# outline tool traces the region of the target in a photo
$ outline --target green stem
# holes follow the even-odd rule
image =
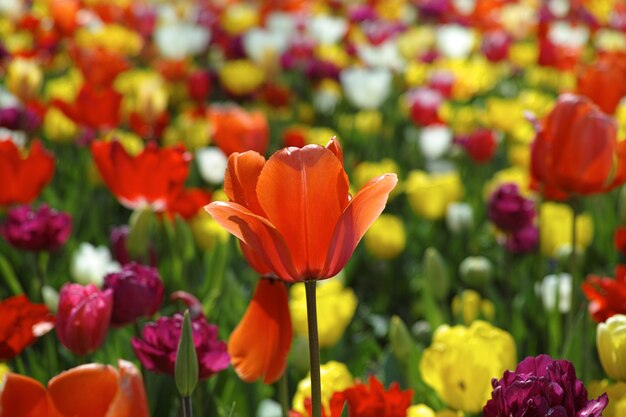
[[[287,372],[286,369],[281,377],[278,382],[279,400],[281,405],[282,413],[283,417],[289,417],[289,406],[288,379]]]
[[[318,335],[317,322],[316,299],[316,280],[306,280],[305,283],[307,310],[308,328],[309,338],[310,364],[311,393],[312,409],[312,417],[321,417],[321,388],[320,365],[320,359]]]
[[[182,398],[182,403],[183,417],[193,417],[193,411],[191,397],[189,396],[180,397]]]

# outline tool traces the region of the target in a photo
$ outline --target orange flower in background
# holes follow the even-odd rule
[[[19,295],[5,299],[0,304],[0,361],[6,361],[12,359],[17,356],[27,347],[35,342],[37,338],[51,330],[54,326],[55,319],[46,306],[42,304],[32,304],[25,295]]]
[[[244,152],[250,150],[263,154],[266,152],[269,142],[269,126],[265,114],[260,111],[251,111],[249,112],[238,106],[212,106],[208,117],[214,128],[214,133],[213,138],[218,147],[227,155],[237,152]]]
[[[397,183],[396,174],[386,174],[371,180],[351,199],[349,193],[349,182],[343,166],[343,156],[339,143],[333,138],[326,147],[311,145],[300,148],[286,148],[277,152],[267,161],[256,152],[235,153],[230,156],[226,174],[225,191],[231,202],[213,202],[205,208],[217,222],[242,241],[279,277],[287,281],[299,281],[332,278],[344,267],[365,232],[384,209],[388,196]]]
[[[70,35],[75,31],[78,26],[77,16],[80,9],[80,2],[77,0],[49,0],[48,5],[52,19],[54,22],[56,28],[58,28],[61,33],[66,35]]]
[[[615,279],[606,277],[601,277],[590,274],[582,285],[582,289],[589,302],[589,312],[596,322],[604,322],[610,317],[616,314],[626,314],[626,266],[622,265],[617,265],[615,273]]]
[[[73,59],[81,71],[87,84],[94,88],[99,87],[110,87],[117,75],[129,69],[131,67],[122,55],[108,51],[102,48],[75,48],[72,52]]]
[[[31,378],[9,372],[0,388],[0,417],[148,417],[149,413],[143,381],[136,367],[130,362],[119,360],[119,370],[109,365],[93,364],[82,365],[63,372],[49,381],[47,390],[37,381]]]
[[[614,114],[617,107],[622,97],[626,96],[626,52],[607,53],[601,57],[591,65],[585,68],[579,76],[578,81],[578,93],[588,97],[599,106],[601,110],[609,114]]]
[[[41,191],[51,180],[54,174],[55,160],[53,156],[45,150],[41,143],[37,140],[32,143],[28,156],[24,156],[16,144],[9,140],[0,140],[0,207],[15,204],[26,204],[35,200]]]
[[[170,205],[172,198],[177,196],[183,189],[184,183],[188,175],[191,156],[182,146],[159,148],[155,144],[150,144],[139,154],[135,156],[130,156],[118,141],[97,141],[92,144],[91,149],[96,166],[106,185],[117,198],[121,204],[131,209],[148,206],[157,212],[165,211]]]
[[[278,380],[285,370],[287,358],[292,342],[292,326],[288,303],[287,291],[283,282],[276,280],[261,278],[258,283],[252,299],[241,321],[231,335],[228,344],[228,352],[231,357],[231,362],[239,377],[246,382],[252,382],[262,377],[265,384],[270,384]]]
[[[211,202],[212,198],[212,194],[208,191],[198,188],[190,188],[188,189],[182,189],[181,191],[170,196],[169,202],[167,210],[170,216],[179,215],[184,219],[189,219],[195,216],[203,207]]]
[[[560,96],[554,108],[541,123],[531,151],[531,174],[535,182],[542,186],[544,196],[555,199],[564,199],[571,195],[586,195],[606,192],[613,188],[622,184],[626,179],[626,142],[617,142],[617,125],[614,119],[604,113],[586,97],[568,94]]]

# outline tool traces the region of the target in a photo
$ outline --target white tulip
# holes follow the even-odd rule
[[[567,273],[563,273],[559,274],[552,274],[545,277],[542,282],[535,285],[535,291],[542,299],[544,307],[547,311],[553,311],[557,308],[560,313],[568,313],[571,308],[572,280],[573,280],[571,275]]]
[[[419,144],[421,152],[427,160],[435,160],[439,159],[447,153],[452,143],[453,137],[452,131],[446,126],[442,125],[432,125],[425,127],[421,130]]]
[[[282,417],[282,410],[281,405],[277,402],[273,400],[269,399],[263,399],[260,403],[257,409],[256,417]]]
[[[334,44],[340,41],[346,33],[348,28],[348,24],[345,18],[325,15],[318,15],[313,17],[309,20],[307,30],[309,35],[319,43],[322,44]]]
[[[362,109],[374,109],[379,108],[388,97],[391,91],[391,86],[392,76],[390,71],[382,68],[374,69],[350,68],[341,71],[340,76],[341,84],[348,100],[356,107]]]
[[[196,150],[195,160],[201,176],[207,183],[218,184],[223,183],[227,164],[228,158],[222,151],[222,150],[216,147],[207,147]]]
[[[400,53],[397,43],[395,39],[390,39],[379,45],[372,45],[368,43],[364,43],[357,46],[357,52],[360,59],[369,66],[376,68],[380,67],[398,71],[405,67],[405,62]]]
[[[104,277],[109,273],[116,272],[121,269],[120,265],[113,259],[111,253],[107,247],[103,246],[96,246],[85,242],[80,244],[78,250],[74,253],[71,261],[70,272],[73,279],[77,282],[84,285],[89,284],[94,284],[100,287],[102,286]]]
[[[446,223],[449,230],[454,234],[458,234],[470,230],[473,226],[473,209],[468,203],[462,202],[452,202],[447,205],[446,219]]]
[[[18,130],[11,130],[0,126],[0,141],[9,140],[13,142],[17,147],[21,148],[25,148],[27,143],[27,139],[28,135],[24,131]]]
[[[475,44],[475,39],[474,32],[470,29],[460,25],[452,24],[438,26],[436,33],[436,45],[439,52],[446,57],[451,58],[467,58],[470,54]]]
[[[155,42],[161,56],[171,59],[180,59],[200,53],[207,47],[210,39],[210,34],[209,29],[188,23],[181,22],[158,27],[155,31],[154,36]]]
[[[589,30],[586,26],[578,25],[573,25],[564,21],[559,21],[551,24],[547,35],[549,40],[554,44],[559,46],[577,49],[583,47],[587,42],[589,38]]]
[[[266,27],[270,32],[274,33],[279,34],[288,39],[293,35],[296,30],[297,26],[297,18],[293,14],[281,12],[271,12],[267,17],[265,21]]]

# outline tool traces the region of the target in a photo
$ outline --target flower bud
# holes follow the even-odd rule
[[[123,266],[121,271],[108,274],[104,279],[104,290],[111,289],[113,293],[113,307],[111,319],[111,324],[119,326],[129,324],[141,317],[149,317],[155,314],[162,302],[164,297],[164,286],[161,280],[157,269],[132,262]]]
[[[459,268],[460,275],[463,282],[474,287],[481,288],[485,286],[490,282],[493,275],[493,270],[492,263],[487,258],[480,256],[468,257],[463,260],[460,265]]]
[[[58,311],[59,299],[59,292],[51,286],[44,285],[42,289],[42,297],[44,303],[52,313],[56,313]]]
[[[0,234],[8,243],[17,248],[33,251],[51,251],[60,248],[68,239],[70,235],[72,227],[72,220],[70,215],[66,213],[56,211],[43,204],[38,209],[34,209],[28,206],[19,206],[9,210],[5,223],[0,225]]]
[[[473,227],[473,209],[468,203],[460,202],[452,202],[447,206],[446,215],[446,223],[448,228],[453,234],[458,235],[462,233],[467,232]]]
[[[568,313],[571,308],[572,286],[572,276],[567,273],[562,273],[557,275],[554,274],[546,276],[541,283],[536,283],[535,288],[536,292],[541,298],[545,309],[550,312],[556,309],[561,313]]]
[[[84,286],[77,284],[66,284],[61,288],[56,324],[56,332],[61,343],[68,349],[78,355],[82,355],[93,352],[101,346],[105,339],[109,326],[113,303],[112,290],[100,291],[95,285],[91,284]]]
[[[449,291],[450,283],[449,275],[444,261],[441,255],[436,249],[431,247],[431,248],[426,249],[424,257],[424,267],[426,276],[426,280],[433,296],[439,300],[441,300],[446,297]]]
[[[190,397],[197,385],[198,381],[198,360],[193,338],[191,321],[188,309],[184,314],[183,323],[176,356],[175,369],[175,382],[180,395],[183,397]]]
[[[623,346],[626,346],[626,315],[617,314],[609,318],[606,322],[598,324],[597,329],[596,342],[598,352],[602,366],[607,375],[611,378],[619,381],[626,382],[626,351]]]
[[[390,331],[389,332],[389,337],[393,353],[397,359],[404,363],[408,360],[412,352],[415,348],[415,343],[408,329],[400,317],[394,315],[391,319]]]

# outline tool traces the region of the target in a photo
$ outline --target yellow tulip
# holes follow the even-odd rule
[[[163,137],[164,144],[169,145],[173,145],[179,143],[183,143],[188,150],[193,151],[199,148],[206,147],[211,142],[212,127],[208,120],[202,117],[199,118],[187,113],[181,113],[165,130]]]
[[[358,164],[354,169],[352,175],[352,181],[353,179],[352,187],[357,190],[361,189],[369,180],[386,173],[394,173],[399,176],[400,172],[400,168],[395,160],[389,158],[385,158],[378,162],[370,161],[365,161]],[[401,187],[397,185],[393,191],[392,190],[391,196],[395,196],[399,191]]]
[[[221,24],[225,31],[230,35],[236,35],[241,34],[258,25],[260,18],[258,11],[252,5],[245,3],[237,3],[237,4],[227,7],[221,17]]]
[[[599,358],[605,373],[611,378],[622,382],[626,382],[626,315],[617,314],[611,317],[605,323],[599,323],[597,327],[596,342]]]
[[[431,409],[431,408],[424,404],[417,404],[419,405],[414,405],[408,408],[406,413],[407,417],[436,417],[435,411]]]
[[[56,142],[70,142],[74,140],[78,133],[78,129],[75,123],[70,119],[61,111],[58,108],[50,107],[44,116],[43,125],[43,131],[45,136],[50,140]]]
[[[36,96],[43,82],[43,71],[35,60],[20,58],[15,58],[9,63],[6,74],[6,86],[9,91],[24,101],[27,101]]]
[[[334,279],[318,283],[317,291],[318,331],[319,344],[322,347],[332,347],[339,341],[351,321],[357,306],[357,298],[352,289],[344,287],[340,279]],[[289,305],[292,318],[293,328],[295,335],[308,336],[307,312],[306,307],[306,298],[304,285],[293,285],[290,290],[290,298]]]
[[[350,57],[342,46],[335,44],[321,44],[317,45],[314,51],[314,55],[318,58],[323,61],[332,63],[339,68],[343,68],[347,67],[350,63]]]
[[[129,155],[133,156],[137,155],[143,151],[144,147],[144,141],[137,135],[131,132],[116,129],[111,131],[107,133],[103,139],[109,141],[114,140],[118,140],[122,145],[126,151]]]
[[[509,53],[509,58],[512,63],[521,68],[526,68],[536,63],[538,59],[539,50],[536,44],[531,42],[516,42],[510,46]]]
[[[404,225],[400,217],[388,214],[382,214],[375,221],[364,236],[364,241],[366,249],[375,257],[379,259],[388,260],[393,259],[400,255],[404,249],[406,244],[406,235]]]
[[[463,187],[458,172],[452,172],[436,174],[431,174],[421,171],[411,171],[405,183],[405,190],[412,210],[418,215],[430,220],[436,220],[445,217],[448,204],[461,200],[463,193]]]
[[[515,183],[522,194],[527,197],[530,196],[531,192],[529,188],[530,179],[527,169],[517,166],[513,166],[497,172],[494,175],[485,185],[483,195],[486,200],[490,197],[491,193],[501,186],[502,184],[509,183]]]
[[[333,136],[338,137],[338,135],[335,131],[330,128],[324,127],[314,127],[306,129],[305,140],[307,144],[315,144],[325,146]]]
[[[194,240],[199,248],[205,251],[213,249],[218,243],[223,243],[228,240],[229,233],[223,228],[207,213],[201,210],[197,215],[189,220],[189,224]]]
[[[219,77],[222,84],[228,91],[236,95],[244,95],[249,94],[255,91],[260,87],[264,80],[264,73],[262,69],[249,60],[245,59],[239,59],[226,62],[219,71]]]
[[[568,205],[550,202],[545,202],[540,206],[539,213],[540,245],[541,252],[546,256],[553,257],[557,255],[559,249],[565,246],[571,246],[572,242],[572,230],[573,214],[572,210]],[[589,214],[582,214],[577,216],[576,223],[576,246],[577,250],[582,251],[590,245],[593,238],[593,221]]]
[[[2,363],[0,363],[0,380],[1,382],[3,378],[10,370],[6,364]]]
[[[88,29],[79,29],[76,34],[75,38],[77,45],[87,48],[92,47],[100,47],[114,53],[129,56],[134,56],[138,55],[143,47],[143,39],[139,34],[118,24],[109,24],[101,27],[96,30]]]
[[[47,100],[57,99],[68,102],[73,102],[83,82],[83,78],[80,72],[76,68],[72,69],[64,76],[47,80],[44,89],[44,95]]]
[[[492,378],[500,378],[505,370],[514,368],[516,364],[516,349],[514,340],[510,334],[484,321],[476,320],[469,327],[441,325],[435,332],[431,346],[424,350],[419,367],[423,379],[451,408],[477,414],[491,396],[492,389],[491,382]]]
[[[604,417],[621,417],[626,416],[626,383],[620,382],[614,383],[610,383],[606,380],[600,381],[591,381],[587,386],[589,398],[596,398],[602,394],[607,393],[609,400],[607,408],[603,410],[602,415]]]
[[[328,415],[328,406],[330,399],[334,393],[342,391],[352,386],[354,382],[353,378],[345,364],[334,361],[330,361],[320,367],[322,405],[326,410]],[[304,401],[311,396],[311,386],[310,375],[298,383],[297,390],[293,398],[292,409],[303,415],[308,415],[304,406]],[[302,284],[297,287],[303,287]]]
[[[495,308],[491,300],[483,299],[479,293],[473,290],[463,290],[461,294],[454,297],[452,303],[452,311],[455,316],[461,316],[465,325],[468,325],[481,316],[489,320],[493,320],[495,313]]]

